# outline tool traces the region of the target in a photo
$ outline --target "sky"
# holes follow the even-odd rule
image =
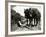
[[[40,12],[41,8],[39,5],[38,7],[34,6],[15,6],[11,8],[14,10],[22,16],[25,16],[24,11],[26,9],[33,8],[37,8]]]

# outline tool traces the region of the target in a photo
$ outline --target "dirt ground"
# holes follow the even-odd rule
[[[33,27],[29,26],[23,27],[24,26],[18,27],[17,24],[16,24],[12,26],[12,31],[28,31],[32,30],[30,31],[35,30],[41,30],[41,26],[39,25]]]

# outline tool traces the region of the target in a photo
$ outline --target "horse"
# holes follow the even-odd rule
[[[32,24],[31,26],[37,26],[38,23],[40,26],[41,15],[39,11],[37,10],[39,9],[33,8],[29,8],[28,10],[30,11],[28,13],[30,14],[28,16],[30,17],[28,18],[30,23],[34,20],[34,25]],[[30,24],[28,25],[30,26]]]
[[[39,9],[32,8],[33,14],[32,15],[34,19],[34,25],[37,26],[38,22],[40,26],[41,15],[39,11],[37,10]]]
[[[29,26],[29,22],[28,24],[29,18],[29,10],[28,9],[24,9],[25,17],[27,20],[27,26]]]

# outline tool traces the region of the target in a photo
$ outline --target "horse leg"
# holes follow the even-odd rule
[[[36,18],[35,20],[35,26],[36,24]]]
[[[27,20],[27,27],[28,25],[28,18]]]
[[[38,23],[38,22],[37,18],[36,21],[36,27]]]
[[[40,24],[40,18],[39,20],[39,26]]]
[[[32,24],[33,18],[32,18],[30,19],[29,20],[29,26]]]
[[[34,19],[34,26],[35,24],[35,17]]]
[[[30,26],[31,20],[32,19],[28,19],[28,26]]]
[[[36,27],[39,22],[37,17],[36,22]]]

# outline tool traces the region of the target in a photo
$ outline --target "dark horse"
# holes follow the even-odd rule
[[[32,8],[33,14],[32,15],[34,19],[34,24],[36,27],[38,23],[40,25],[41,16],[40,12],[36,9],[34,8]],[[36,24],[35,25],[35,23],[36,23]]]
[[[31,9],[30,7],[29,10],[30,15],[32,15],[32,17],[30,16],[32,19],[29,20],[33,20],[34,18],[34,26],[37,26],[38,23],[40,26],[41,15],[39,11],[37,9],[33,8]]]
[[[31,24],[28,25],[28,18],[29,20],[30,24],[33,20],[34,18],[34,26],[37,26],[38,22],[40,26],[40,21],[41,15],[39,11],[37,9],[33,8],[28,8],[30,9],[26,9],[25,12],[24,10],[25,16],[27,19],[27,24],[29,27],[30,25]]]
[[[28,9],[24,9],[25,17],[27,20],[27,26],[29,26],[28,21],[30,15],[29,14],[29,10]]]

